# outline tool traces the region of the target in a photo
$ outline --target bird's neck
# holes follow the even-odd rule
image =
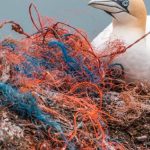
[[[144,25],[142,26],[139,25],[133,22],[134,23],[126,23],[126,24],[115,21],[113,21],[113,32],[112,34],[114,38],[117,38],[123,40],[125,43],[130,44],[134,42],[145,34],[145,27]]]
[[[130,44],[134,42],[140,38],[145,34],[145,32],[136,28],[122,27],[114,27],[113,30],[113,34],[112,32],[113,38],[123,40],[125,43]]]

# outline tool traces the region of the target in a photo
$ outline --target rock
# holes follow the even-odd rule
[[[0,121],[0,141],[4,141],[3,142],[8,140],[8,139],[12,140],[18,138],[16,139],[21,139],[23,136],[23,130],[18,126],[10,121],[7,117],[5,113],[2,114],[2,119]]]
[[[136,137],[136,140],[140,142],[143,142],[147,140],[148,138],[148,136],[147,135],[143,135],[143,136]]]

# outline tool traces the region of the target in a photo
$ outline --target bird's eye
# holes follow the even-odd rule
[[[126,9],[128,8],[129,4],[129,0],[112,0],[117,3],[118,3],[118,4]]]
[[[129,1],[128,0],[124,0],[123,2],[122,0],[122,4],[124,7],[128,7],[129,3]]]

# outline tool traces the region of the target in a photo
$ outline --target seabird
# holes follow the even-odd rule
[[[119,39],[124,42],[125,42],[126,46],[130,45],[131,44],[144,35],[149,31],[150,31],[150,16],[147,16],[147,11],[145,5],[144,0],[90,0],[89,5],[95,8],[100,9],[112,16],[112,23],[101,32],[92,42],[95,52],[98,56],[105,48],[107,40],[108,41],[112,41],[115,39]],[[117,63],[121,64],[124,68],[126,75],[126,79],[129,81],[150,81],[150,36],[148,36],[145,38],[122,54],[121,54],[116,58],[114,59],[113,63]]]

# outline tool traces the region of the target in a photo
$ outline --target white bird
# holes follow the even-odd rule
[[[119,39],[125,42],[127,46],[131,44],[144,35],[149,31],[150,31],[150,16],[147,16],[146,6],[145,8],[144,0],[90,0],[89,5],[95,8],[103,10],[113,17],[112,22],[112,23],[92,41],[92,44],[94,48],[97,55],[101,53],[101,51],[105,49],[106,43],[108,41],[112,41],[115,39]],[[125,53],[119,55],[113,62],[122,64],[127,75],[127,80],[130,81],[136,81],[140,80],[145,81],[149,81],[150,83],[150,37],[148,34],[148,36],[132,47],[128,49]]]

